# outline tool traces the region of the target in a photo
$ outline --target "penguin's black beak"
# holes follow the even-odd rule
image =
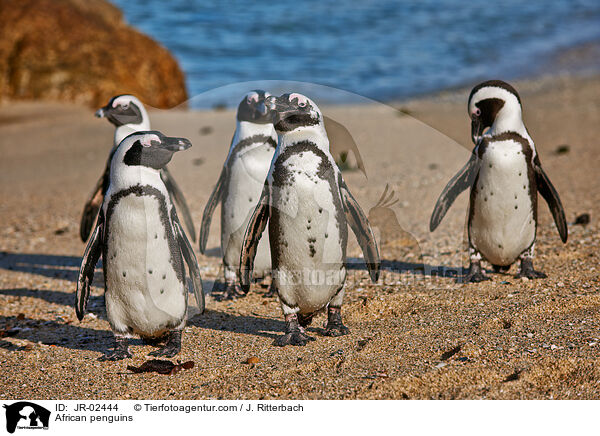
[[[471,128],[471,132],[472,140],[475,145],[477,145],[481,139],[485,126],[484,124],[479,117],[475,117],[472,119]]]
[[[99,109],[94,113],[95,117],[100,118],[106,117],[105,116],[105,107],[103,107]]]
[[[273,124],[276,124],[286,117],[286,115],[295,111],[295,109],[290,103],[286,95],[278,97],[271,96],[265,99],[265,103],[269,109],[272,113],[273,120]]]
[[[264,99],[262,103],[265,107],[266,110],[270,110],[272,111],[276,109],[276,97],[274,96],[269,96]]]
[[[263,117],[269,112],[269,109],[263,100],[256,106],[256,110],[262,118]]]
[[[159,147],[167,150],[173,152],[182,151],[187,149],[192,146],[191,142],[187,138],[171,137],[162,137],[161,142]]]

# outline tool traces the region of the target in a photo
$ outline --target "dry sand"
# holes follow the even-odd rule
[[[1,398],[66,399],[439,399],[600,398],[600,303],[598,266],[600,191],[598,140],[594,131],[600,118],[600,78],[562,78],[518,83],[524,104],[526,122],[546,170],[561,195],[569,224],[581,213],[591,213],[590,225],[569,225],[569,244],[562,245],[545,203],[541,199],[536,264],[549,278],[533,281],[515,279],[516,265],[506,275],[493,275],[493,281],[480,284],[458,284],[451,272],[467,265],[464,242],[467,195],[463,193],[434,234],[427,232],[430,212],[445,183],[465,163],[471,147],[465,101],[469,90],[454,91],[400,104],[402,113],[384,105],[322,108],[325,114],[346,125],[355,138],[366,167],[368,180],[358,171],[344,173],[345,179],[377,229],[384,269],[379,285],[369,283],[363,264],[349,275],[343,316],[352,334],[336,339],[318,335],[325,317],[318,316],[309,331],[317,340],[304,347],[277,348],[271,344],[284,327],[277,300],[263,297],[266,289],[257,285],[246,298],[227,303],[208,298],[206,314],[192,317],[185,331],[181,360],[194,360],[196,367],[172,376],[127,373],[127,364],[141,364],[152,347],[133,341],[134,359],[110,364],[96,360],[113,342],[105,314],[101,273],[98,269],[89,312],[81,323],[76,320],[73,305],[77,272],[84,247],[77,234],[82,205],[103,167],[112,139],[112,128],[104,121],[95,120],[89,108],[49,103],[5,103],[0,108],[0,330],[14,335],[0,338]],[[181,112],[151,112],[154,129],[193,140],[193,148],[175,156],[170,167],[187,197],[197,226],[228,149],[235,119],[231,111]],[[210,256],[198,256],[206,290],[220,277],[219,219],[215,218],[208,245]],[[374,208],[387,183],[400,201],[390,208]],[[348,254],[357,260],[361,252],[352,236]],[[449,277],[430,276],[444,266]],[[557,155],[556,148],[566,143],[569,152]],[[252,365],[241,363],[255,355],[259,361]]]

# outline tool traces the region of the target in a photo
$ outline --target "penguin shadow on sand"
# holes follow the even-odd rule
[[[46,345],[52,345],[77,350],[103,351],[111,345],[111,338],[108,331],[94,329],[82,327],[58,317],[52,320],[48,320],[28,318],[21,314],[13,316],[0,316],[0,348],[12,351],[28,350],[28,346],[18,346],[1,337],[12,337]],[[25,254],[2,251],[0,255],[0,270],[16,271],[39,275],[45,277],[76,282],[81,261],[79,257],[41,254]],[[71,289],[57,290],[22,288],[0,289],[0,295],[18,298],[36,298],[51,304],[61,305],[72,308],[75,300],[75,288]],[[90,296],[90,312],[94,313],[99,319],[106,319],[104,296]],[[95,271],[94,284],[102,286],[103,278],[101,267]]]
[[[381,260],[381,269],[397,273],[406,273],[449,278],[458,278],[464,273],[462,267],[447,267],[439,265],[430,265],[423,262],[423,254],[417,239],[400,225],[396,213],[392,207],[400,201],[395,197],[395,193],[387,183],[384,190],[376,205],[369,210],[368,219],[372,227],[379,229],[380,239],[379,245]],[[356,258],[348,258],[346,267],[350,270],[357,270],[364,269],[364,260]],[[385,259],[386,254],[394,254],[395,259]],[[415,261],[403,261],[396,258],[406,258],[415,259]]]
[[[48,303],[67,306],[73,309],[75,300],[75,289],[63,291],[57,290],[43,290],[23,288],[10,288],[8,289],[0,289],[0,295],[16,297],[20,299],[24,297],[35,298],[46,301]],[[105,304],[103,296],[95,296],[91,295],[90,297],[89,312],[94,314],[98,318],[106,320]]]
[[[49,346],[54,346],[76,350],[82,350],[102,352],[112,344],[112,339],[109,331],[103,330],[97,330],[72,324],[57,317],[55,320],[32,319],[21,315],[16,316],[0,316],[0,332],[4,336],[28,341],[34,344],[40,343]],[[28,351],[33,347],[29,344],[20,347],[5,339],[0,339],[0,347],[9,351]]]
[[[206,309],[204,313],[200,316],[196,316],[188,320],[188,326],[193,326],[211,330],[247,334],[273,339],[273,340],[280,336],[285,327],[284,321],[275,317],[269,318],[247,315],[233,314],[214,310]]]
[[[35,254],[25,254],[2,251],[0,255],[0,269],[29,273],[55,279],[64,280],[76,283],[81,262],[81,258],[70,256]],[[17,298],[28,297],[40,299],[52,304],[56,304],[73,307],[75,302],[75,287],[62,290],[53,290],[22,288],[16,288],[0,289],[0,295],[12,296]],[[91,295],[90,300],[91,311],[99,318],[106,319],[106,313],[104,307],[104,297]],[[103,279],[101,262],[100,261],[94,276],[94,284],[102,287]]]
[[[81,263],[81,257],[58,255],[16,253],[5,251],[0,251],[0,269],[22,272],[39,275],[53,279],[66,280],[75,283],[77,282],[79,270]],[[100,259],[95,272],[94,283],[102,282],[102,263]]]

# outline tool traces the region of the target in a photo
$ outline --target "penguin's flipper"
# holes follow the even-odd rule
[[[196,236],[193,221],[187,203],[183,194],[179,187],[166,167],[164,167],[160,172],[161,177],[173,201],[183,217],[183,219],[193,241],[196,241]]]
[[[196,256],[190,243],[178,219],[174,207],[172,210],[172,219],[174,228],[182,255],[188,267],[189,274],[192,280],[193,289],[196,301],[201,313],[203,313],[205,309],[205,300],[200,272]]]
[[[472,187],[479,170],[479,162],[480,160],[475,152],[473,152],[468,162],[448,183],[438,198],[430,219],[430,231],[432,232],[436,229],[455,200],[463,191]]]
[[[340,193],[346,217],[348,222],[358,241],[364,256],[370,276],[373,282],[377,282],[380,270],[380,259],[376,240],[374,234],[367,218],[358,203],[352,195],[344,181],[340,179]]]
[[[98,261],[102,251],[102,239],[104,220],[102,212],[99,213],[95,228],[89,240],[84,253],[78,277],[76,295],[76,302],[75,306],[77,318],[81,321],[84,317],[90,293],[90,288],[94,277],[95,267]]]
[[[106,177],[104,173],[98,180],[90,197],[85,204],[80,223],[80,239],[85,243],[90,235],[95,220],[102,203],[105,191],[104,184]]]
[[[204,210],[200,229],[199,246],[200,253],[204,254],[209,233],[212,215],[217,205],[221,200],[225,184],[226,174],[226,166],[224,166],[217,182]]]
[[[552,214],[560,236],[563,243],[566,243],[568,236],[568,230],[564,210],[561,201],[557,192],[541,165],[538,157],[536,156],[534,160],[534,170],[536,181],[538,191],[546,201]]]
[[[270,214],[270,201],[269,186],[265,183],[260,199],[251,217],[246,229],[242,245],[242,249],[240,257],[240,269],[239,274],[241,287],[243,292],[247,293],[250,287],[254,262],[259,242],[262,234],[267,224]]]

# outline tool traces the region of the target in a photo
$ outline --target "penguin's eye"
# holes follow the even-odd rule
[[[479,117],[481,114],[481,109],[479,108],[475,108],[474,113],[473,111],[473,116],[475,117]]]
[[[127,103],[122,104],[120,105],[123,110],[128,110],[129,106],[129,104]]]
[[[300,101],[298,104],[298,106],[302,108],[305,107],[306,107],[307,103],[304,101]]]

